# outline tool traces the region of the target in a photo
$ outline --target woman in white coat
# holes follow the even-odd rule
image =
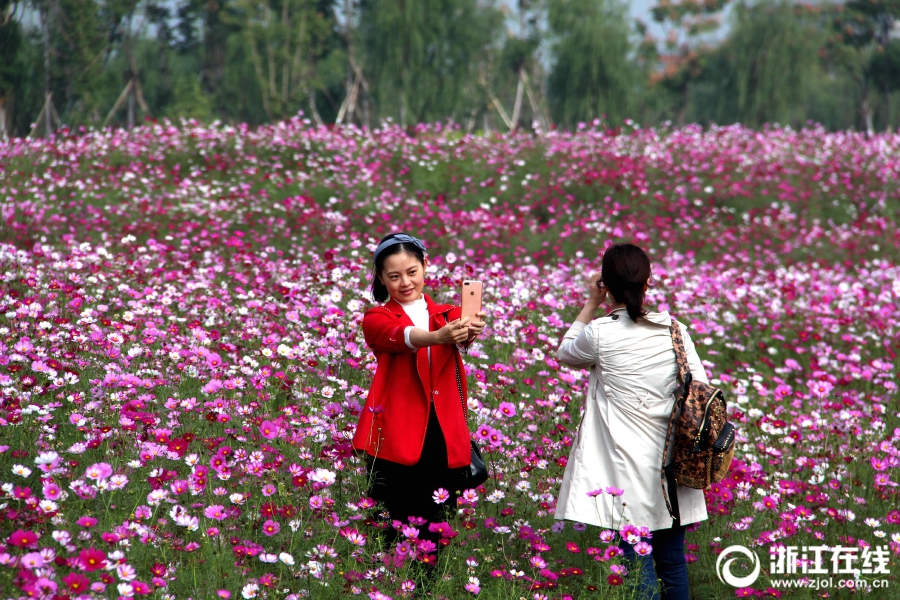
[[[677,365],[669,328],[672,321],[668,313],[647,312],[642,306],[651,274],[650,261],[642,249],[629,243],[611,246],[603,255],[602,271],[591,276],[589,298],[560,344],[556,358],[570,367],[591,369],[584,415],[566,467],[555,514],[557,519],[567,519],[618,531],[628,525],[639,529],[653,549],[649,555],[637,556],[632,545],[623,539],[620,544],[627,561],[641,560],[641,588],[649,599],[688,600],[689,592],[684,546],[684,526],[707,518],[704,491],[668,484],[668,494],[672,501],[672,515],[666,506],[660,472],[667,428],[675,400]],[[692,375],[697,381],[708,381],[686,327],[679,323]],[[603,317],[595,318],[598,309],[609,297],[610,311]],[[657,575],[662,581],[661,597],[657,592]]]

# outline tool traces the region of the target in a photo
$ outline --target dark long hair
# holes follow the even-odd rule
[[[616,244],[607,249],[603,255],[601,280],[617,302],[625,304],[629,316],[636,322],[648,313],[643,307],[645,293],[644,288],[648,281],[651,274],[650,261],[645,252],[638,246],[631,244]]]
[[[415,256],[424,267],[425,254],[422,249],[410,243],[402,242],[386,248],[379,253],[375,259],[373,269],[372,297],[379,302],[384,302],[388,300],[389,296],[388,290],[378,277],[383,270],[385,258],[398,253],[405,252]],[[381,239],[378,245],[386,241],[404,232],[397,232],[388,235]]]

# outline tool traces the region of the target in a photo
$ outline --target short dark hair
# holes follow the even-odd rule
[[[644,287],[647,283],[651,274],[650,261],[645,252],[638,246],[626,243],[613,245],[604,252],[602,262],[601,281],[618,303],[624,303],[629,316],[636,322],[648,313],[643,307],[645,294]]]
[[[423,250],[411,243],[401,242],[388,247],[381,251],[375,259],[373,269],[372,297],[379,302],[384,302],[388,300],[389,296],[388,290],[379,278],[379,275],[383,269],[385,259],[390,256],[398,253],[405,252],[415,256],[424,267],[425,254]],[[402,232],[397,232],[385,236],[379,243],[379,245],[385,241],[404,233]]]

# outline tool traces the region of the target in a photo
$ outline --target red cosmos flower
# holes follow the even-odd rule
[[[65,576],[62,580],[69,590],[76,593],[87,591],[90,585],[90,580],[85,576],[79,573],[72,572]]]
[[[179,438],[176,438],[168,442],[167,446],[169,450],[177,453],[180,457],[184,455],[187,451],[189,447],[187,441]]]
[[[106,567],[106,554],[93,548],[91,548],[82,550],[79,554],[79,560],[87,572],[92,572]]]
[[[26,547],[35,544],[38,540],[38,536],[33,532],[21,530],[17,530],[7,539],[8,543],[14,546],[21,547]]]
[[[612,586],[618,586],[622,584],[624,580],[620,575],[616,574],[610,574],[607,578],[608,584]]]

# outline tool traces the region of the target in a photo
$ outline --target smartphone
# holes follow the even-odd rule
[[[461,319],[468,317],[474,317],[482,308],[482,282],[474,280],[464,280],[462,283],[461,306]]]

